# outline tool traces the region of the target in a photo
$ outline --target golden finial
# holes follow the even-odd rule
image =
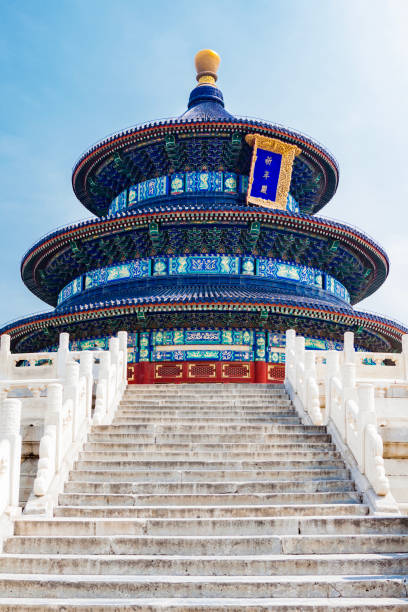
[[[198,52],[195,57],[195,65],[197,73],[197,77],[196,78],[199,84],[211,85],[214,86],[217,79],[217,72],[221,58],[215,51],[208,49],[203,49]]]

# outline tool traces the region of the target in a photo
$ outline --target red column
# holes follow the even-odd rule
[[[266,383],[267,381],[267,363],[264,361],[256,361],[255,364],[255,381],[253,382],[260,383]]]

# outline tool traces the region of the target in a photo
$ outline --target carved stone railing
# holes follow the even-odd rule
[[[19,482],[21,451],[21,412],[41,417],[44,427],[39,447],[39,461],[33,489],[25,508],[25,513],[50,514],[70,470],[86,438],[92,424],[110,424],[127,383],[127,332],[119,332],[118,337],[110,339],[108,351],[92,351],[70,352],[68,334],[61,334],[58,352],[51,353],[11,354],[9,337],[2,335],[0,347],[0,477],[1,491],[8,490],[8,494],[0,502],[0,517],[8,507],[18,507]],[[52,377],[38,377],[38,371],[43,367],[49,368],[48,375],[52,373]],[[13,394],[20,394],[19,400],[8,398]],[[93,406],[93,394],[97,397]],[[46,366],[37,364],[47,362]]]
[[[401,394],[404,389],[408,389],[408,336],[403,337],[401,354],[396,354],[355,352],[353,343],[354,339],[351,331],[345,334],[343,351],[307,351],[304,347],[304,339],[296,336],[295,330],[289,330],[286,334],[286,386],[308,421],[317,425],[326,424],[335,434],[339,442],[350,455],[357,466],[359,471],[367,480],[375,496],[386,497],[391,508],[394,499],[390,495],[390,485],[385,471],[383,455],[383,443],[378,428],[376,409],[376,400],[382,406],[391,406],[380,399],[397,388]],[[408,393],[405,413],[400,409],[398,416],[398,422],[405,418],[405,426],[408,426]],[[380,421],[383,426],[387,420],[383,410]]]

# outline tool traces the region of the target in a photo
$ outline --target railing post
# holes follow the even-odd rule
[[[294,391],[295,389],[296,369],[295,358],[294,360],[295,349],[296,331],[292,329],[286,330],[285,339],[285,382],[289,382]]]
[[[111,355],[111,364],[117,364],[118,362],[119,348],[119,339],[115,337],[111,337],[109,340],[108,347],[109,345],[109,351]]]
[[[316,356],[314,351],[312,350],[305,350],[305,374],[307,377],[311,377],[316,378]]]
[[[343,363],[355,363],[355,359],[354,338],[354,333],[349,331],[344,333],[344,347],[343,352],[344,358]]]
[[[123,354],[123,380],[127,382],[127,351],[128,339],[128,335],[126,331],[119,331],[118,334],[119,343],[119,347]]]
[[[365,446],[366,426],[370,424],[376,426],[375,400],[374,397],[374,385],[363,383],[365,384],[360,384],[357,390],[359,415],[358,421],[359,443],[359,451],[361,459],[359,462],[362,473],[365,473]]]
[[[18,507],[19,503],[20,473],[22,439],[20,434],[21,412],[21,400],[10,398],[2,401],[0,405],[0,440],[7,439],[10,444],[10,462],[9,471],[10,475],[8,496],[9,500],[9,506]]]
[[[9,379],[11,374],[10,370],[11,362],[10,341],[11,341],[9,334],[4,334],[0,336],[0,379]]]
[[[56,428],[56,439],[55,460],[56,464],[55,468],[57,472],[61,469],[62,455],[62,429],[63,425],[62,420],[63,392],[63,386],[59,383],[52,383],[48,385],[47,392],[47,404],[45,420],[45,427],[48,425],[54,425]]]
[[[69,357],[69,334],[64,332],[59,335],[59,346],[57,354],[57,378],[65,378],[65,373],[66,365],[68,361]]]
[[[301,336],[296,336],[295,343],[295,370],[296,374],[295,383],[295,388],[296,392],[300,397],[304,404],[304,396],[305,398],[304,389],[304,370],[305,348],[305,338]],[[299,380],[299,376],[303,377],[302,381]],[[301,389],[299,383],[301,383],[302,387]]]
[[[331,409],[331,379],[335,377],[339,378],[339,352],[334,350],[327,351],[326,364],[325,391],[326,422],[328,422],[330,418],[332,410]]]
[[[84,377],[86,380],[86,414],[89,421],[91,416],[92,404],[93,378],[93,356],[91,352],[87,351],[82,351],[80,355],[80,377]]]
[[[345,400],[351,399],[356,400],[356,368],[354,364],[349,362],[344,364],[341,368],[342,372],[343,392]]]
[[[72,437],[72,441],[76,440],[77,431],[79,426],[79,413],[78,415],[79,407],[79,371],[80,367],[78,363],[71,360],[70,362],[66,363],[65,372],[65,380],[64,399],[72,399],[73,405],[73,416]]]
[[[306,401],[304,406],[312,420],[313,424],[318,425],[323,425],[323,417],[320,406],[319,389],[317,382],[316,357],[315,351],[311,350],[309,351],[305,351],[305,374],[304,378],[305,394]]]

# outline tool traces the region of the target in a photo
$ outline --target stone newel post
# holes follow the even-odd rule
[[[350,363],[354,364],[355,362],[354,336],[354,332],[345,332],[344,337],[344,347],[343,351],[344,357],[344,363]]]
[[[2,401],[0,405],[0,440],[7,439],[10,444],[10,484],[8,493],[10,506],[18,507],[19,502],[20,473],[21,453],[21,437],[20,433],[21,411],[21,400],[9,398]]]
[[[7,333],[0,336],[0,379],[6,379],[10,378],[11,353],[10,350],[10,337]]]
[[[59,346],[57,354],[57,378],[65,378],[65,373],[66,365],[69,358],[69,333],[61,333],[59,336]]]

